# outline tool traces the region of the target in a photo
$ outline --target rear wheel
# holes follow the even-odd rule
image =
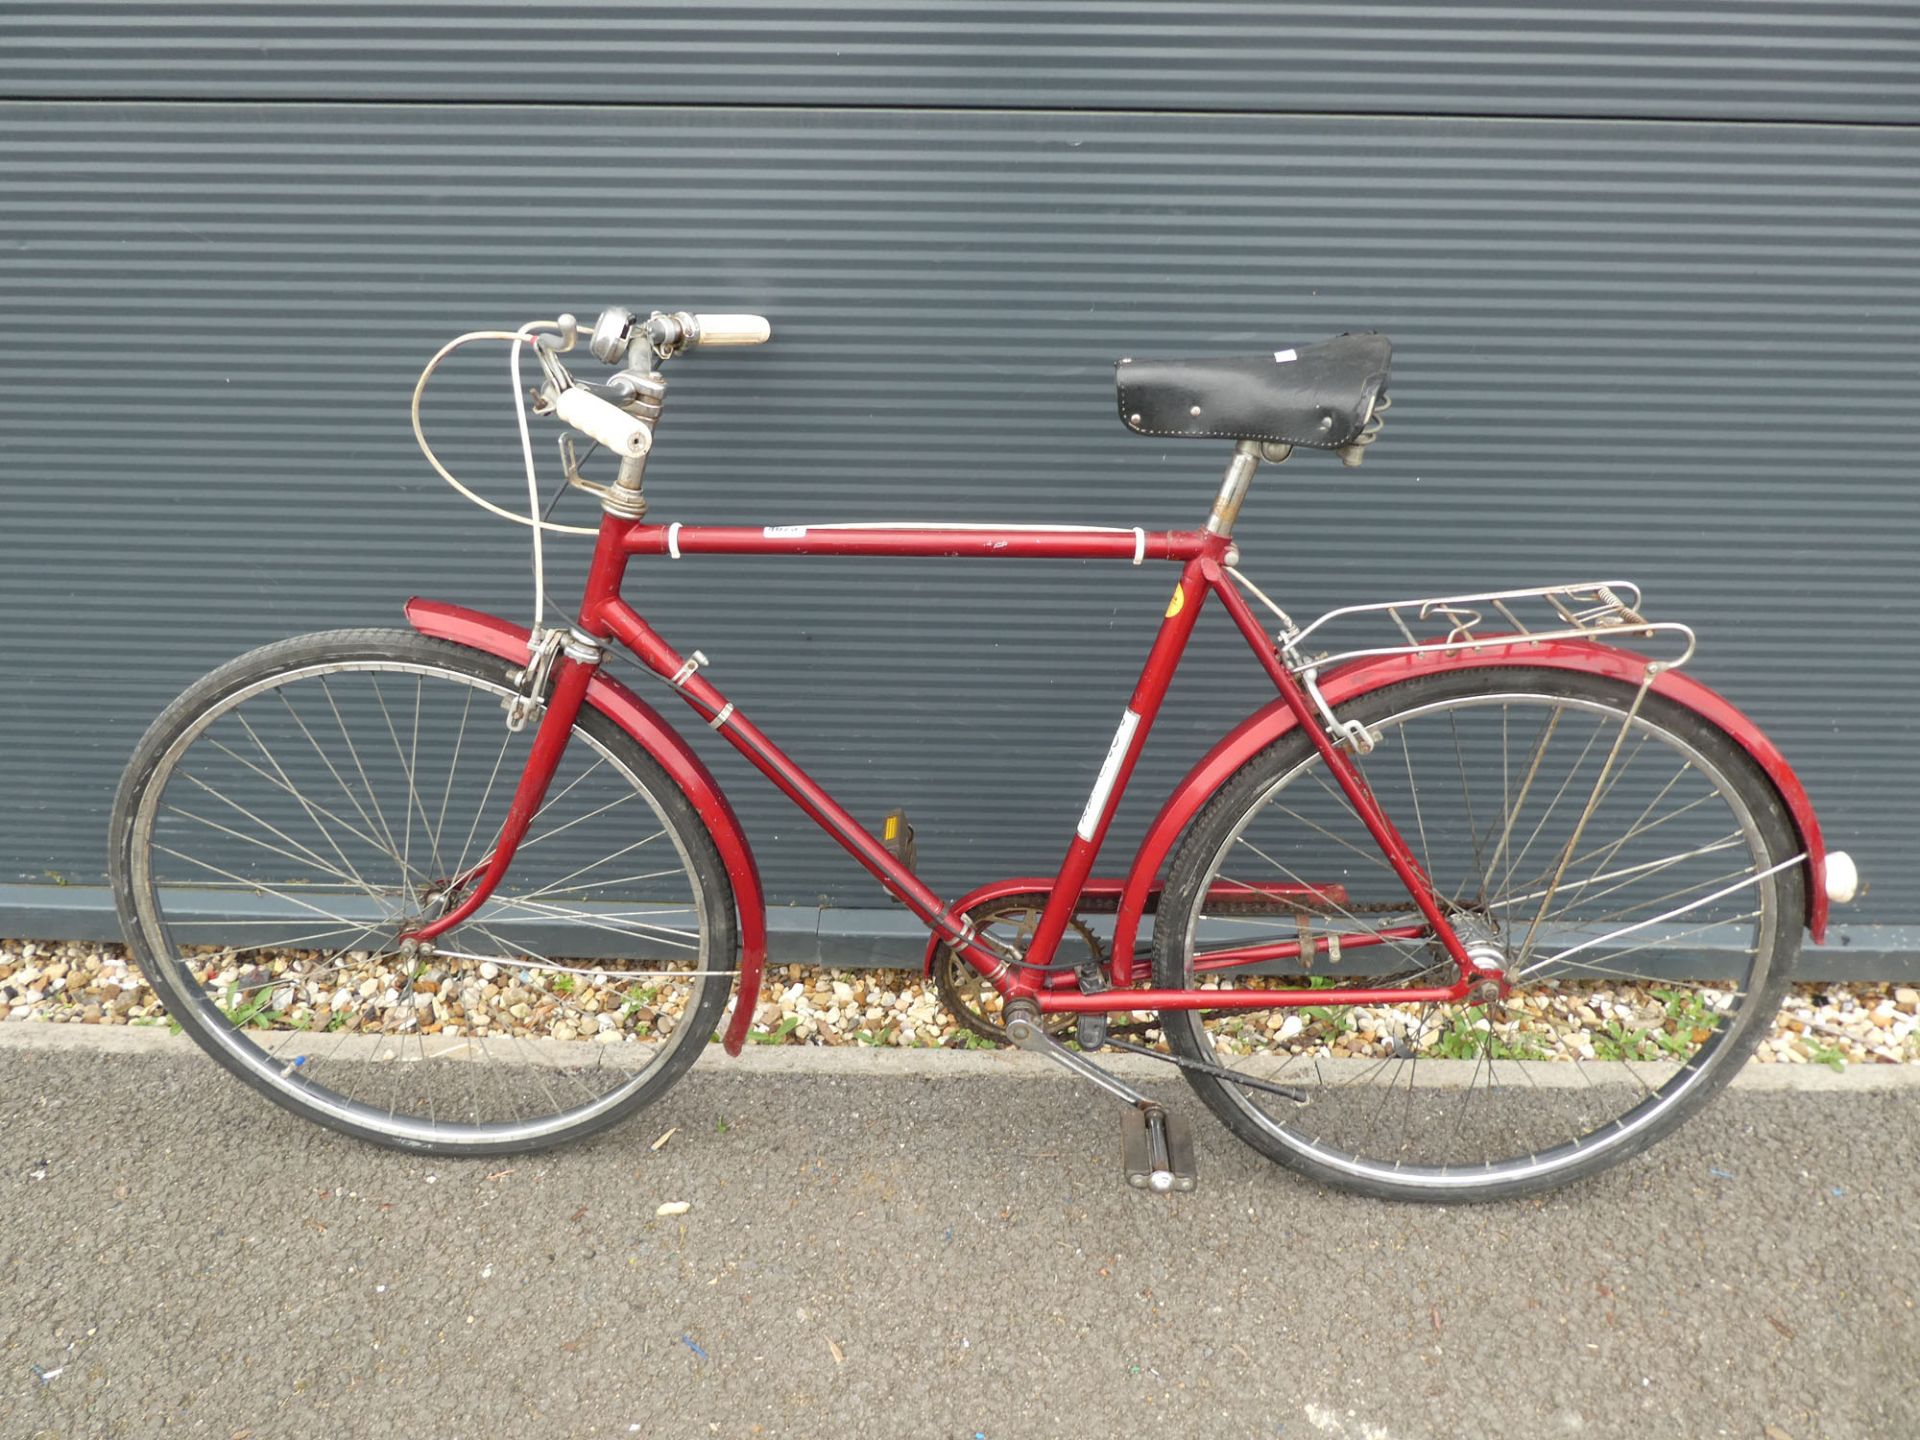
[[[1165,1034],[1176,1053],[1305,1090],[1304,1106],[1195,1071],[1189,1081],[1233,1133],[1273,1159],[1330,1183],[1376,1195],[1434,1200],[1484,1200],[1549,1188],[1619,1162],[1667,1134],[1734,1074],[1779,1006],[1804,921],[1804,882],[1797,836],[1772,786],[1734,741],[1690,711],[1636,687],[1571,671],[1492,667],[1425,677],[1372,692],[1341,709],[1377,732],[1378,748],[1355,763],[1433,881],[1463,939],[1487,948],[1515,985],[1504,1004],[1412,1003],[1165,1014]],[[1203,808],[1174,858],[1154,931],[1156,983],[1164,987],[1405,989],[1448,985],[1459,972],[1440,945],[1416,932],[1422,920],[1304,734],[1292,733],[1250,761]],[[1265,917],[1209,908],[1204,897],[1263,882],[1345,886],[1341,900]],[[1232,950],[1291,942],[1303,958],[1267,961],[1258,975],[1231,963]]]
[[[515,693],[504,661],[407,632],[358,630],[301,637],[246,654],[194,684],[152,725],[127,768],[115,807],[110,867],[125,938],[171,1017],[227,1068],[285,1108],[346,1133],[419,1152],[481,1154],[539,1149],[592,1134],[655,1099],[695,1060],[723,1011],[737,962],[732,893],[704,825],[660,766],[606,716],[584,709],[546,797],[498,890],[465,922],[436,938],[429,954],[403,958],[396,937],[457,905],[492,847],[538,724],[509,732],[501,704]]]

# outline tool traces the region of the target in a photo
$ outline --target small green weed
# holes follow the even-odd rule
[[[273,1021],[280,1018],[280,1012],[273,1007],[271,998],[273,989],[272,985],[262,985],[252,998],[242,1003],[237,984],[229,983],[221,1007],[229,1020],[236,1028],[245,1028],[264,1017],[269,1028]]]
[[[1637,1027],[1630,1030],[1617,1019],[1607,1019],[1600,1031],[1591,1033],[1596,1056],[1603,1060],[1650,1060],[1658,1058],[1661,1049],[1646,1029]]]
[[[1813,1063],[1825,1065],[1835,1071],[1844,1071],[1847,1063],[1844,1052],[1840,1047],[1816,1040],[1806,1035],[1805,1040]]]
[[[750,1041],[757,1044],[780,1044],[790,1035],[800,1022],[798,1014],[785,1017],[772,1031],[750,1030],[748,1036]]]

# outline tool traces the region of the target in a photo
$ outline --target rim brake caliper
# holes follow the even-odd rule
[[[557,628],[547,630],[532,639],[528,663],[525,667],[510,672],[508,678],[517,688],[519,693],[502,701],[508,731],[516,733],[522,731],[531,715],[544,702],[553,667],[559,656],[566,638],[566,632]]]

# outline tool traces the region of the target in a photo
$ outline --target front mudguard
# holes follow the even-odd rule
[[[1283,700],[1276,700],[1241,723],[1200,760],[1168,798],[1147,831],[1133,861],[1117,912],[1113,944],[1116,985],[1130,984],[1136,934],[1169,853],[1200,807],[1248,760],[1296,726],[1298,720]],[[1336,707],[1380,687],[1433,673],[1506,665],[1581,671],[1637,685],[1645,678],[1649,657],[1588,640],[1528,641],[1453,652],[1437,649],[1353,660],[1324,674],[1318,683],[1329,704]],[[1752,757],[1776,788],[1798,832],[1807,864],[1807,927],[1816,944],[1824,939],[1830,905],[1826,883],[1826,849],[1812,805],[1793,769],[1758,727],[1722,696],[1677,670],[1664,670],[1654,676],[1651,691],[1690,709],[1725,732]]]
[[[601,670],[589,682],[585,703],[604,713],[659,763],[687,798],[712,838],[731,883],[737,909],[741,950],[736,1004],[723,1037],[728,1054],[739,1055],[754,1015],[767,951],[766,910],[759,872],[743,829],[711,772],[667,721],[629,688]],[[521,664],[528,660],[528,629],[503,619],[467,608],[415,597],[404,607],[408,622],[419,632]]]

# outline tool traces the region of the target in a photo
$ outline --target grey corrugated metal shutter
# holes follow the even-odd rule
[[[393,623],[413,590],[523,612],[526,563],[518,538],[457,503],[425,470],[406,431],[405,394],[422,359],[455,330],[610,302],[764,310],[776,345],[681,366],[649,487],[660,518],[768,521],[915,517],[1195,524],[1222,457],[1128,437],[1112,415],[1110,360],[1156,349],[1214,354],[1374,326],[1396,339],[1393,424],[1358,473],[1313,458],[1263,473],[1241,530],[1249,569],[1296,609],[1443,588],[1624,572],[1703,634],[1696,672],[1750,710],[1799,766],[1832,833],[1877,884],[1847,919],[1860,946],[1891,947],[1916,915],[1912,667],[1903,662],[1920,507],[1913,482],[1916,142],[1906,124],[1775,124],[1775,117],[1911,120],[1913,24],[1861,5],[1804,18],[1715,6],[1691,29],[1650,8],[1604,26],[1566,9],[1493,48],[1512,16],[1445,6],[1413,21],[1283,6],[1237,42],[1223,12],[1003,8],[961,36],[918,9],[780,13],[754,42],[721,10],[690,11],[643,34],[586,9],[554,12],[543,50],[513,9],[301,6],[252,65],[245,11],[187,27],[158,7],[78,7],[9,24],[0,70],[10,94],[0,160],[0,282],[20,337],[2,359],[7,611],[15,678],[0,706],[0,879],[97,886],[113,779],[145,720],[194,675],[245,645],[330,624]],[[1170,572],[1114,566],[701,561],[634,572],[634,595],[669,637],[709,653],[728,692],[863,816],[907,803],[938,888],[1054,866],[1163,602]],[[1259,696],[1237,641],[1208,625],[1124,811],[1109,864],[1184,764]],[[779,902],[866,907],[873,887],[735,761],[720,760]],[[558,94],[552,68],[593,34],[651,48],[635,92],[688,103],[607,106],[465,103]],[[481,431],[459,456],[509,497],[516,482],[502,377],[492,363],[455,375],[435,418]],[[1331,106],[1333,62],[1350,43],[1377,82],[1338,107],[1688,116],[1655,121],[1280,112]],[[878,34],[865,67],[816,57],[864,26]],[[586,92],[615,100],[619,71],[585,67]],[[1552,51],[1563,86],[1508,60]],[[246,103],[262,93],[347,97],[354,103]],[[1457,48],[1417,84],[1420,45]],[[1045,55],[1077,56],[1071,84],[1048,75]],[[510,85],[499,68],[518,45],[532,67]]]
[[[0,16],[0,83],[9,95],[112,98],[499,101],[1219,111],[1897,121],[1920,118],[1920,19],[1904,6],[1836,0],[1810,7],[1728,0],[1577,5],[1412,3],[1396,0],[1248,5],[1128,0],[1005,1],[957,7],[928,0],[875,0],[830,6],[735,0],[696,5],[245,3],[198,9],[156,3],[79,3]]]

